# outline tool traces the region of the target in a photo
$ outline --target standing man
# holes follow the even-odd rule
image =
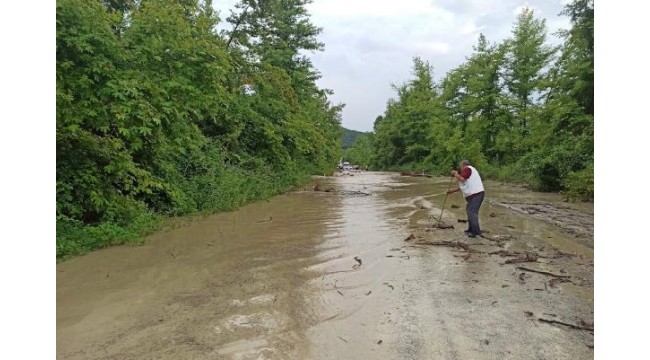
[[[461,171],[460,175],[456,170],[452,170],[451,174],[459,181],[459,187],[450,190],[446,193],[451,194],[460,190],[467,201],[466,209],[468,218],[469,228],[464,232],[470,237],[474,237],[482,233],[480,229],[478,216],[480,207],[484,199],[484,187],[480,176],[477,170],[472,166],[468,160],[463,160],[460,164]]]

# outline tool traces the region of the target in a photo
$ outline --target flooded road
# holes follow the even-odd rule
[[[185,220],[149,237],[145,246],[120,246],[101,250],[57,265],[57,359],[555,359],[593,359],[593,248],[593,204],[565,204],[557,195],[534,193],[514,185],[486,182],[486,198],[479,217],[487,238],[469,239],[463,235],[464,203],[459,194],[450,195],[442,219],[456,229],[433,229],[431,216],[439,216],[449,178],[404,177],[388,173],[364,173],[315,179],[323,191],[313,191],[313,184],[301,191],[286,194],[227,213]],[[444,241],[463,244],[467,248],[433,245]],[[522,253],[535,261],[505,263],[510,260],[521,260]]]

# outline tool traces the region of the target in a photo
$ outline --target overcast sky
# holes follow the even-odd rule
[[[313,63],[322,75],[317,85],[334,90],[332,102],[346,104],[343,114],[342,126],[361,131],[370,131],[377,116],[383,114],[387,100],[395,96],[390,83],[402,83],[411,77],[412,57],[419,56],[433,65],[436,78],[441,78],[450,70],[463,63],[477,41],[480,32],[484,33],[490,42],[498,42],[510,36],[515,17],[523,7],[531,7],[537,17],[545,18],[551,43],[559,43],[558,39],[551,34],[561,28],[569,28],[569,18],[558,16],[567,0],[391,0],[316,0],[308,6],[312,22],[323,29],[318,38],[325,44],[325,50],[311,55]],[[237,0],[220,1],[214,0],[214,7],[219,11],[224,22]]]

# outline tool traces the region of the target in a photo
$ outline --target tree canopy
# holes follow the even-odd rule
[[[548,45],[545,20],[536,17],[532,10],[526,9],[519,14],[513,24],[511,36],[499,43],[492,43],[482,34],[465,62],[449,72],[438,81],[434,78],[432,65],[419,57],[413,58],[412,79],[394,87],[396,97],[388,100],[385,112],[375,120],[373,132],[349,149],[349,153],[371,154],[370,167],[376,169],[424,169],[445,174],[462,159],[469,159],[489,177],[526,181],[539,190],[555,191],[564,190],[569,198],[593,200],[593,124],[594,120],[593,89],[594,40],[593,31],[594,17],[593,0],[574,0],[560,15],[569,17],[572,28],[559,32],[564,41],[561,46]]]
[[[320,76],[304,52],[321,50],[324,46],[316,40],[320,29],[311,24],[304,0],[242,0],[228,18],[229,30],[218,33],[215,26],[222,21],[214,11],[211,1],[115,0],[57,0],[56,13],[57,31],[56,36],[57,256],[61,257],[136,238],[155,225],[157,215],[176,215],[202,211],[224,210],[280,192],[302,181],[311,173],[321,173],[334,167],[341,153],[340,105],[329,102],[330,90],[319,88],[315,82]]]

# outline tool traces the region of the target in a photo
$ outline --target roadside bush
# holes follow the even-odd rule
[[[594,169],[592,164],[588,167],[579,171],[569,173],[564,183],[564,186],[566,190],[565,194],[568,200],[593,201],[594,197]]]

